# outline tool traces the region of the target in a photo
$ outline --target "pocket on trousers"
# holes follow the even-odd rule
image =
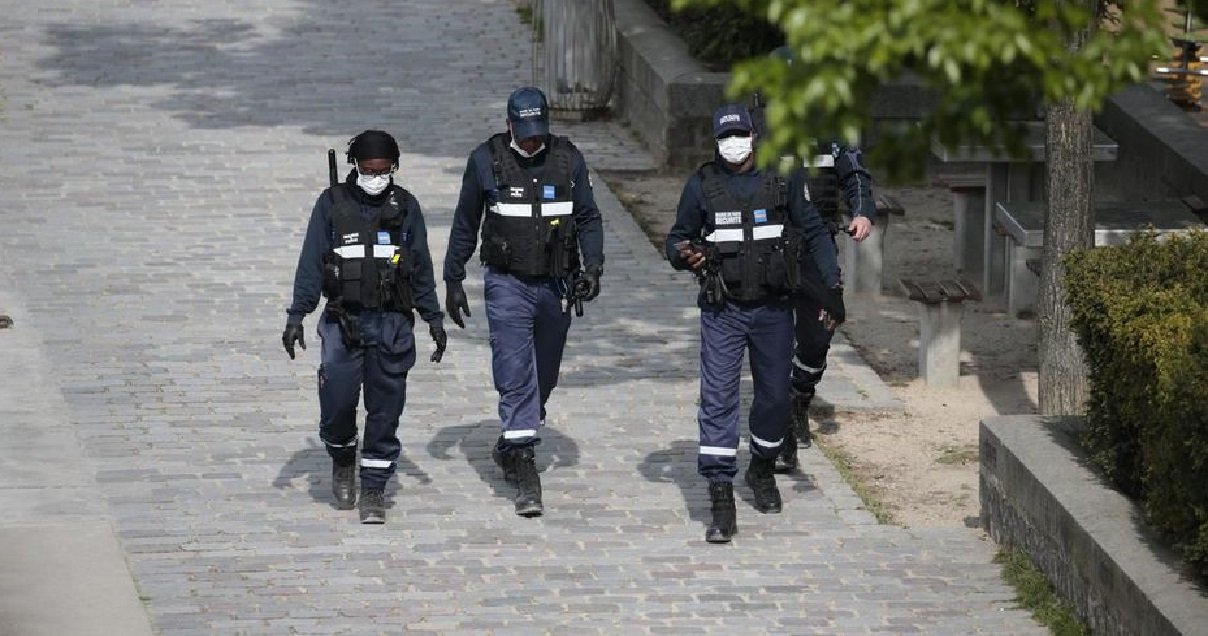
[[[416,361],[415,340],[412,321],[406,315],[390,313],[384,316],[381,338],[379,349],[382,369],[388,374],[395,375],[403,375],[413,367]]]

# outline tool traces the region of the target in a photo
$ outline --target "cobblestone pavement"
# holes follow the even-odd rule
[[[509,2],[460,0],[354,1],[44,0],[6,5],[0,28],[0,219],[0,280],[17,326],[41,333],[48,379],[36,403],[59,404],[39,416],[73,432],[79,447],[63,456],[63,473],[97,490],[89,511],[111,520],[155,627],[162,634],[569,633],[805,633],[1042,634],[999,578],[992,547],[965,529],[917,531],[878,525],[817,451],[805,452],[805,474],[783,479],[785,514],[758,515],[741,486],[740,534],[729,548],[702,542],[708,497],[695,472],[696,317],[689,282],[666,267],[605,187],[597,186],[608,224],[606,292],[573,327],[564,372],[540,450],[548,512],[537,521],[516,517],[488,450],[497,433],[480,280],[470,275],[473,315],[467,331],[453,329],[444,364],[427,364],[425,333],[402,427],[404,450],[387,526],[365,526],[330,504],[328,463],[315,435],[317,339],[308,318],[309,350],[292,363],[281,350],[280,333],[307,213],[326,179],[325,152],[368,126],[396,132],[404,149],[400,177],[425,206],[433,250],[441,258],[465,158],[472,146],[502,126],[507,92],[530,79],[528,33]],[[596,168],[648,168],[650,160],[622,125],[600,122],[555,127],[576,139]],[[854,408],[894,406],[855,356],[837,362],[828,400]],[[7,453],[21,453],[21,422],[9,420]]]

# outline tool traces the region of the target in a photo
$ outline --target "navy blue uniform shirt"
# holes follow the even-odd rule
[[[483,142],[472,152],[466,166],[459,198],[451,227],[443,274],[444,281],[462,281],[466,277],[465,265],[477,248],[478,234],[485,207],[497,201],[497,188],[492,168],[491,154],[488,142]],[[574,153],[572,180],[573,212],[583,267],[602,266],[604,262],[602,220],[592,191],[585,159],[576,149]],[[548,144],[536,156],[527,159],[510,149],[521,165],[535,178],[541,177],[548,152]]]
[[[861,151],[857,148],[833,144],[831,153],[834,158],[834,168],[840,189],[853,217],[859,216],[867,218],[875,224],[876,216],[875,202],[871,190],[871,176],[863,163]]]
[[[290,324],[300,323],[304,317],[316,309],[321,297],[322,286],[323,256],[332,250],[334,230],[331,219],[333,201],[329,190],[325,190],[318,198],[312,210],[294,279],[293,302],[287,311]],[[411,257],[412,269],[410,273],[415,308],[425,322],[439,321],[443,318],[435,288],[434,272],[427,241],[426,227],[418,201],[412,195],[399,202],[402,211],[401,240]],[[377,215],[388,199],[384,196],[382,206],[368,205],[362,198],[354,196],[359,202],[363,218],[369,219]],[[356,189],[354,170],[344,185]]]
[[[834,287],[840,283],[840,272],[837,261],[836,249],[828,228],[813,205],[804,195],[804,170],[795,170],[789,179],[788,221],[803,231],[808,248],[826,287]],[[675,245],[679,241],[700,239],[714,229],[706,226],[707,208],[699,170],[688,179],[683,190],[677,209],[676,221],[670,230],[665,245],[665,250],[667,257],[675,269],[687,269],[688,265],[680,257]],[[726,188],[732,195],[740,200],[753,198],[762,184],[762,172],[756,169],[741,173],[731,171],[723,161],[718,160]]]

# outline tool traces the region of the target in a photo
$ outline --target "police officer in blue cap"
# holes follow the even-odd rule
[[[490,334],[494,385],[499,394],[498,410],[503,429],[492,454],[507,480],[516,486],[515,512],[523,517],[543,514],[541,486],[533,452],[546,416],[546,404],[556,384],[574,302],[593,300],[599,293],[604,261],[602,220],[595,202],[584,157],[567,139],[549,133],[549,109],[544,93],[533,87],[522,87],[513,92],[507,100],[507,132],[494,135],[472,152],[467,164],[451,229],[443,276],[446,284],[446,311],[460,328],[471,314],[463,284],[466,263],[474,253],[481,227],[480,257],[484,265],[485,304]]]
[[[321,295],[328,299],[317,328],[321,343],[321,363],[317,373],[320,404],[320,436],[333,462],[333,491],[338,509],[350,509],[356,504],[355,471],[358,442],[356,412],[363,385],[366,414],[360,464],[361,491],[359,516],[363,524],[385,523],[384,487],[394,472],[401,447],[397,431],[406,396],[407,374],[416,361],[413,312],[418,310],[437,346],[430,360],[439,363],[447,341],[436,290],[424,219],[416,197],[393,181],[401,153],[393,136],[379,130],[366,130],[349,141],[346,160],[355,165],[343,183],[335,184],[319,196],[313,208],[295,275],[293,298],[282,340],[290,359],[295,358],[295,345],[306,348],[302,319],[317,308]]]
[[[775,481],[774,462],[789,434],[790,372],[793,337],[793,295],[810,292],[820,298],[827,310],[814,319],[829,320],[844,315],[835,247],[816,209],[803,195],[803,171],[796,171],[787,184],[776,172],[756,168],[754,161],[755,131],[747,108],[731,104],[717,109],[713,118],[718,155],[688,179],[678,204],[676,220],[666,239],[666,254],[673,268],[694,270],[700,279],[701,371],[698,471],[708,482],[713,516],[705,540],[715,543],[729,542],[737,527],[732,482],[736,474],[739,439],[740,382],[744,353],[748,353],[755,392],[749,417],[751,458],[745,479],[752,490],[756,509],[764,513],[780,513],[783,504]],[[806,260],[820,272],[826,288],[807,277]]]

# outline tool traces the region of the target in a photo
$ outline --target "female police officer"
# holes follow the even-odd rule
[[[350,140],[346,159],[356,165],[343,184],[335,184],[320,195],[313,208],[295,276],[293,298],[282,340],[290,359],[295,357],[294,343],[305,349],[302,320],[317,307],[321,293],[328,299],[317,329],[322,343],[318,381],[320,404],[320,435],[333,461],[333,490],[338,508],[349,509],[356,503],[355,470],[357,447],[356,409],[362,384],[367,415],[360,464],[361,487],[360,516],[362,523],[385,523],[384,486],[394,472],[401,445],[396,433],[405,401],[407,372],[414,364],[413,309],[426,321],[437,349],[430,360],[438,363],[447,344],[420,205],[408,191],[392,182],[400,154],[395,138],[380,130],[367,130]]]
[[[789,186],[775,173],[755,168],[753,148],[755,133],[748,110],[740,105],[725,105],[713,114],[719,159],[702,166],[686,183],[666,245],[667,258],[675,269],[693,269],[701,277],[701,373],[698,472],[708,480],[713,520],[706,534],[706,541],[725,544],[737,530],[732,481],[736,474],[739,433],[740,380],[744,350],[749,350],[755,394],[749,418],[751,462],[745,477],[753,492],[755,507],[763,513],[779,513],[782,505],[774,474],[775,459],[788,433],[790,368],[793,339],[793,307],[790,296],[808,289],[825,299],[826,314],[842,315],[842,298],[835,247],[814,206],[804,196],[801,171],[795,172]],[[815,262],[828,291],[806,279],[805,253]]]

